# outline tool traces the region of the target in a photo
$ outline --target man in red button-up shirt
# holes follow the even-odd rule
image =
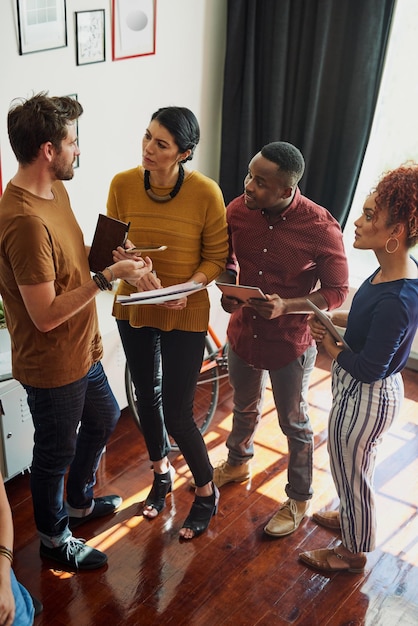
[[[348,269],[340,226],[327,210],[302,195],[297,185],[304,172],[304,158],[297,148],[287,142],[272,142],[252,158],[244,184],[244,193],[232,201],[227,208],[230,251],[227,269],[218,281],[235,283],[237,275],[239,284],[259,287],[266,295],[266,300],[250,300],[247,304],[223,295],[222,306],[231,316],[227,332],[229,344],[229,378],[234,391],[233,428],[227,440],[228,460],[215,468],[214,481],[219,487],[228,482],[239,482],[249,478],[255,431],[260,420],[266,381],[270,377],[280,426],[288,441],[289,455],[286,491],[288,499],[265,527],[265,532],[276,537],[284,536],[296,530],[307,511],[312,494],[313,434],[307,411],[307,396],[309,377],[315,364],[316,348],[307,323],[309,308],[306,303],[307,297],[321,309],[334,309],[342,304],[348,292]]]

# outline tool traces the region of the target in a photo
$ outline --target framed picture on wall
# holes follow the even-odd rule
[[[76,123],[76,129],[77,143],[79,146],[79,133],[78,120],[76,120],[75,125]],[[78,168],[79,166],[79,155],[78,155],[75,160],[73,164],[73,168]],[[78,97],[76,93],[71,93],[73,94],[67,94],[68,96],[76,100],[78,100]]]
[[[16,0],[17,4],[18,33],[19,37],[19,54],[22,55],[35,52],[48,50],[67,46],[66,4],[65,0],[26,0]]]
[[[105,61],[105,9],[75,12],[76,51],[76,59],[77,65],[82,65],[101,62]]]
[[[156,12],[156,0],[112,0],[112,61],[142,56],[155,54]]]

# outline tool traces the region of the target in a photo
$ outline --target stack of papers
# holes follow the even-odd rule
[[[152,290],[141,292],[135,292],[127,296],[121,295],[117,296],[117,301],[123,305],[144,304],[156,304],[178,299],[204,289],[207,287],[201,283],[192,282],[189,282],[178,284],[169,287]]]

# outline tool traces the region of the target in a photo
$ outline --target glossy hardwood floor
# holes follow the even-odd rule
[[[94,572],[70,573],[52,569],[38,557],[39,544],[34,526],[27,473],[11,480],[6,485],[14,516],[15,530],[15,572],[22,583],[44,603],[44,611],[35,621],[36,626],[123,626],[165,624],[196,626],[228,625],[241,626],[269,625],[326,626],[416,626],[418,622],[418,372],[404,370],[406,397],[401,416],[384,441],[379,451],[376,479],[378,518],[378,547],[369,557],[365,573],[321,575],[298,562],[299,551],[332,545],[338,541],[338,535],[314,524],[308,516],[295,533],[283,539],[270,539],[263,532],[263,527],[285,497],[287,446],[278,424],[271,393],[267,394],[262,422],[257,434],[252,480],[242,484],[231,484],[222,488],[219,511],[206,534],[190,542],[179,542],[178,531],[189,510],[194,495],[189,487],[190,475],[181,455],[172,454],[172,462],[177,470],[174,493],[167,498],[167,508],[152,523],[141,516],[141,504],[148,492],[152,476],[143,441],[128,412],[124,410],[99,469],[96,494],[117,493],[125,498],[122,507],[114,516],[86,524],[76,533],[109,555],[108,566]],[[312,511],[337,504],[330,474],[326,447],[328,410],[330,403],[329,359],[319,354],[309,393],[311,419],[315,433],[314,488]],[[212,427],[205,437],[214,464],[226,457],[225,440],[231,425],[231,400],[228,386],[224,383],[221,403]]]

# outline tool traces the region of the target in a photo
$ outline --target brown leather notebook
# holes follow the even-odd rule
[[[91,271],[96,272],[101,271],[108,266],[113,264],[112,250],[116,249],[119,246],[124,246],[128,235],[130,224],[107,216],[103,214],[99,214],[97,223],[88,259]]]

